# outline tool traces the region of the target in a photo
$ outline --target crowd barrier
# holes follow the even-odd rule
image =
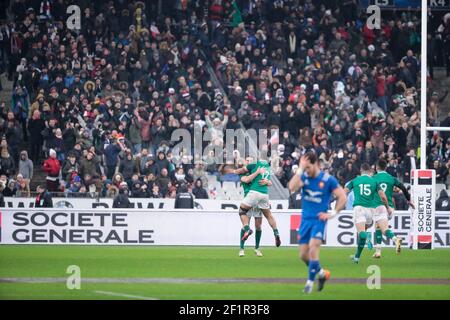
[[[241,224],[236,210],[128,209],[130,210],[97,208],[93,209],[67,208],[42,209],[26,208],[2,208],[0,215],[0,236],[1,244],[41,244],[102,245],[170,245],[227,246],[238,246]],[[357,245],[352,212],[344,211],[328,223],[326,231],[326,246],[341,247]],[[301,221],[301,214],[296,210],[273,210],[277,222],[283,246],[297,246],[298,227]],[[437,212],[435,216],[435,231],[434,240],[435,248],[450,247],[450,212]],[[404,211],[398,211],[390,222],[393,231],[405,240],[404,245],[409,247],[409,233],[412,213]],[[274,239],[272,230],[264,218],[261,246],[274,246]],[[382,246],[393,246],[392,242],[384,238]],[[250,237],[246,245],[253,245],[254,238]]]

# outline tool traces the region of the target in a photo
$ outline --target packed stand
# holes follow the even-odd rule
[[[408,184],[410,168],[418,167],[417,157],[419,144],[420,22],[419,16],[409,12],[383,20],[381,30],[371,30],[365,23],[367,16],[359,11],[355,1],[254,1],[211,1],[205,11],[205,1],[163,1],[129,2],[48,1],[14,0],[11,9],[14,19],[1,27],[4,43],[0,62],[14,83],[13,100],[1,104],[1,180],[14,194],[20,191],[19,172],[28,185],[33,176],[33,164],[46,172],[47,188],[51,191],[61,191],[73,195],[98,192],[101,196],[114,197],[125,181],[132,197],[175,197],[180,182],[187,182],[188,190],[201,197],[214,196],[218,189],[203,190],[219,176],[220,166],[206,162],[214,153],[201,157],[173,156],[170,138],[174,130],[181,128],[194,132],[195,125],[210,134],[212,145],[222,147],[224,129],[238,129],[241,123],[248,129],[279,129],[279,135],[269,139],[272,144],[279,143],[272,158],[276,175],[284,186],[295,171],[300,155],[312,147],[320,156],[322,167],[338,177],[343,184],[357,175],[362,161],[373,165],[380,156],[389,161],[388,171]],[[450,165],[450,136],[430,134],[428,166],[437,166],[440,181],[446,184]],[[80,31],[68,30],[66,9],[69,4],[80,5],[82,14]],[[214,86],[205,67],[209,61],[226,92],[225,96]],[[430,92],[429,110],[434,111],[445,97],[445,93]],[[236,176],[221,177],[226,182],[236,182]],[[449,123],[450,115],[441,124]]]
[[[229,99],[229,114],[237,114],[247,129],[278,128],[280,133],[274,142],[280,142],[272,156],[277,176],[285,186],[298,166],[299,156],[312,147],[319,155],[321,167],[337,177],[343,185],[358,175],[361,164],[367,161],[372,167],[380,157],[389,162],[388,172],[408,183],[410,170],[419,167],[418,161],[420,142],[420,16],[411,12],[398,13],[383,13],[380,30],[371,30],[366,23],[368,15],[358,9],[354,1],[278,1],[247,1],[241,12],[244,23],[230,29],[223,26],[224,19],[217,22],[212,33],[212,55],[217,75],[226,89]],[[427,166],[437,170],[437,183],[447,183],[450,166],[450,136],[442,132],[428,135]],[[428,119],[429,126],[436,123],[438,106],[445,98],[447,93],[430,92]],[[441,32],[448,33],[450,24],[448,20]],[[440,125],[449,126],[450,114]],[[222,12],[226,12],[227,6],[222,6]]]

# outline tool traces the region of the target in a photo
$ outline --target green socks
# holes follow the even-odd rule
[[[392,239],[394,241],[397,239],[394,233],[389,229],[387,229],[385,233],[385,234],[388,239]]]
[[[376,229],[375,234],[375,243],[377,244],[381,244],[382,240],[382,233],[380,229]]]
[[[274,235],[274,236],[278,236],[279,234],[279,233],[278,229],[273,229]]]
[[[358,244],[357,251],[355,255],[356,258],[360,258],[362,252],[366,243],[367,237],[367,232],[363,231],[364,232],[360,232],[358,236]]]
[[[255,239],[256,243],[255,245],[255,249],[259,249],[260,242],[262,233],[262,230],[256,230],[255,235]]]
[[[244,237],[245,230],[243,229],[241,229],[240,234],[240,249],[244,249],[244,245],[245,241],[242,240],[243,235]]]

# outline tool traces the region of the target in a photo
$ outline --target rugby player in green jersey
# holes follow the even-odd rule
[[[261,159],[256,162],[249,164],[242,168],[233,171],[234,173],[239,175],[248,173],[251,175],[257,173],[255,177],[251,180],[249,191],[241,203],[239,210],[239,215],[241,216],[241,220],[244,226],[244,233],[241,239],[245,241],[253,232],[249,226],[247,213],[252,207],[256,207],[260,209],[268,221],[273,230],[275,239],[275,243],[278,248],[281,244],[281,241],[275,218],[273,216],[270,209],[268,190],[268,181],[270,181],[270,166],[268,161],[264,159]]]
[[[361,175],[349,182],[345,188],[345,190],[348,194],[353,189],[355,199],[353,205],[354,217],[354,221],[357,232],[357,250],[354,256],[350,256],[355,263],[358,263],[362,252],[366,243],[367,237],[366,226],[373,224],[373,215],[375,207],[374,197],[377,193],[389,212],[390,210],[385,193],[383,191],[371,175],[371,169],[369,164],[365,163],[361,165]],[[397,240],[391,231],[391,233],[387,235]]]
[[[262,210],[256,207],[252,207],[247,213],[249,219],[248,224],[253,216],[254,217],[255,229],[255,253],[258,257],[262,257],[263,255],[260,249],[259,249],[262,232],[261,225],[262,227]],[[250,190],[251,184],[253,180],[259,173],[258,171],[254,171],[256,172],[253,174],[248,173],[240,175],[241,186],[242,186],[244,193],[244,197],[246,197]],[[242,227],[240,234],[240,247],[239,256],[241,257],[245,256],[244,245],[246,241],[241,238],[243,238],[245,231]],[[271,181],[266,179],[266,180],[260,182],[269,186],[272,185]],[[249,156],[246,160],[246,165],[252,163],[253,159]]]
[[[390,211],[390,213],[386,208],[378,195],[375,195],[374,202],[375,202],[374,219],[376,223],[375,239],[374,243],[376,248],[376,251],[373,256],[375,258],[381,258],[381,250],[379,246],[381,243],[382,235],[389,231],[390,233],[388,221],[392,218],[394,212],[393,193],[394,188],[397,187],[402,191],[410,206],[414,209],[414,204],[412,203],[410,195],[406,188],[398,179],[386,172],[387,162],[381,158],[377,163],[376,169],[377,171],[373,178],[384,192],[387,198]],[[401,247],[402,246],[396,245],[397,253],[400,253]]]

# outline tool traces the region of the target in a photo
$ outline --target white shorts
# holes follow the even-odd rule
[[[392,212],[393,213],[389,214],[385,206],[383,205],[375,208],[374,213],[374,221],[377,222],[381,220],[389,220],[392,218],[394,210],[391,207]]]
[[[270,208],[269,203],[269,198],[268,194],[265,194],[254,191],[250,191],[244,199],[242,203],[247,206],[249,207],[253,207],[261,209],[268,209]]]
[[[256,207],[252,207],[247,213],[247,216],[251,218],[251,217],[258,218],[262,218],[262,214],[263,216],[261,209],[260,209]]]
[[[366,208],[361,206],[356,206],[353,208],[354,216],[354,222],[355,224],[364,223],[367,225],[371,225],[373,223],[373,219],[374,209],[370,208]]]

